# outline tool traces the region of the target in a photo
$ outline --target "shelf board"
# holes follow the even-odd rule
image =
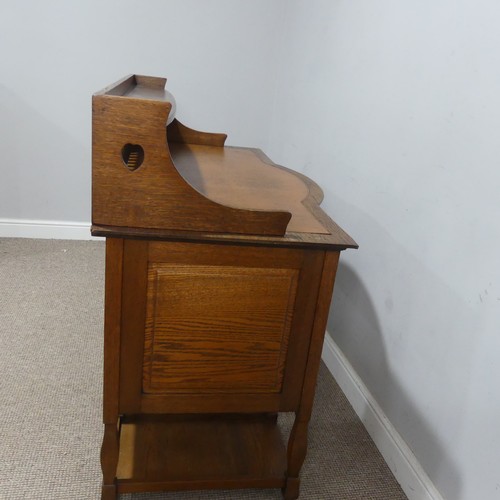
[[[147,491],[226,488],[280,488],[285,485],[286,463],[286,452],[279,429],[274,418],[267,415],[235,416],[144,416],[126,419],[121,425],[119,462],[117,472],[118,491],[122,493],[129,492]]]

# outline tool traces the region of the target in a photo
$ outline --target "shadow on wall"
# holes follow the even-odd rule
[[[427,456],[432,457],[432,470],[426,470],[433,481],[438,477],[446,478],[446,482],[453,485],[446,498],[459,498],[461,486],[459,474],[452,460],[446,453],[435,434],[430,428],[422,414],[407,395],[391,371],[384,346],[384,341],[379,321],[368,292],[354,270],[350,266],[340,263],[337,274],[335,289],[335,302],[339,302],[341,295],[349,300],[342,300],[342,306],[332,306],[336,312],[331,312],[328,327],[328,331],[347,357],[397,430],[399,426],[391,414],[406,415],[413,428],[414,435],[418,435],[421,442],[427,450]],[[378,379],[377,385],[383,385],[384,398],[380,398],[371,387],[374,379],[366,379],[362,372],[368,372]],[[342,337],[351,336],[351,343],[345,352],[342,346],[343,342],[336,333],[342,330]],[[351,350],[356,350],[355,358],[351,355]],[[364,328],[360,339],[360,326]],[[360,415],[362,421],[366,415]],[[429,468],[421,464],[425,470]],[[364,368],[357,369],[362,364]]]
[[[55,121],[52,116],[42,114],[13,91],[0,84],[0,142],[2,149],[2,179],[0,183],[0,219],[35,219],[81,221],[90,220],[90,96],[88,108],[89,117],[87,134],[79,141],[70,132]],[[47,96],[47,100],[57,100],[57,92],[69,90],[53,88]]]
[[[391,310],[400,306],[403,310],[399,317],[405,319],[395,326],[384,316],[386,328],[382,329],[380,318],[372,298],[383,286],[371,293],[362,281],[358,272],[341,258],[337,274],[334,296],[327,329],[396,429],[414,452],[418,460],[433,482],[446,498],[459,499],[462,488],[462,482],[454,461],[426,419],[425,412],[432,415],[435,409],[418,407],[407,394],[392,366],[398,366],[400,371],[406,368],[400,364],[409,358],[421,368],[425,365],[426,376],[418,380],[418,375],[411,381],[412,387],[417,387],[419,392],[425,391],[429,384],[439,387],[437,391],[442,390],[451,401],[446,413],[454,417],[445,423],[451,435],[459,436],[461,425],[460,407],[463,403],[460,393],[461,388],[449,388],[445,380],[437,380],[433,372],[433,364],[438,366],[444,361],[436,358],[436,353],[429,352],[427,358],[420,352],[408,352],[413,344],[408,337],[416,333],[412,321],[412,314],[422,314],[426,309],[414,312],[415,304],[410,303],[404,306],[405,300],[398,296],[399,290],[393,290],[393,294],[382,297],[384,314],[391,316]],[[368,228],[371,234],[365,239],[379,248],[364,249],[360,240],[360,252],[364,251],[363,259],[370,259],[390,243],[383,237],[389,238],[392,249],[401,252],[400,259],[406,262],[414,274],[420,272],[420,279],[427,282],[425,299],[432,303],[433,297],[448,293],[447,301],[458,308],[460,300],[434,275],[388,235],[386,231],[365,214],[360,215],[358,210],[349,206],[349,213],[359,215],[356,227]],[[391,277],[387,278],[387,270],[382,269],[375,273],[375,279],[398,279],[404,283],[406,276],[398,273],[396,262]],[[401,359],[389,359],[386,346],[390,341],[393,352],[403,351]],[[459,358],[468,355],[463,345],[456,354]],[[450,343],[450,350],[457,349],[448,335],[446,341]],[[450,332],[442,332],[445,337],[453,331],[450,325]],[[398,327],[404,333],[395,333]],[[367,265],[378,265],[374,262]],[[399,347],[394,348],[395,342]]]

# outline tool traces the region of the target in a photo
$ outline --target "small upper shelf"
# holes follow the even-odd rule
[[[223,147],[226,135],[201,132],[186,127],[176,119],[172,119],[173,103],[171,94],[164,90],[166,79],[132,75],[93,95],[93,154],[92,201],[93,234],[117,235],[130,233],[155,235],[159,237],[176,232],[182,232],[267,238],[271,240],[282,238],[345,248],[356,246],[355,242],[328,218],[319,207],[322,197],[321,189],[306,177],[274,164],[259,150],[245,148]]]
[[[148,99],[152,100],[170,102],[172,95],[165,91],[166,78],[137,75],[130,75],[94,94],[95,96],[106,95],[111,95],[125,97],[130,97],[142,99]]]

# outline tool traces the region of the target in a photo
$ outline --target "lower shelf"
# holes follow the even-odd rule
[[[269,415],[231,416],[147,416],[123,418],[121,425],[119,462],[117,472],[117,485],[119,493],[146,491],[244,488],[280,488],[285,486],[286,464],[286,450],[275,418]]]

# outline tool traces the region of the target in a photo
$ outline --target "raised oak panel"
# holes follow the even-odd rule
[[[154,262],[149,264],[147,290],[146,324],[144,342],[143,379],[143,393],[201,393],[205,392],[238,393],[279,393],[282,388],[287,351],[298,278],[298,269],[219,266],[215,265],[188,265]]]

